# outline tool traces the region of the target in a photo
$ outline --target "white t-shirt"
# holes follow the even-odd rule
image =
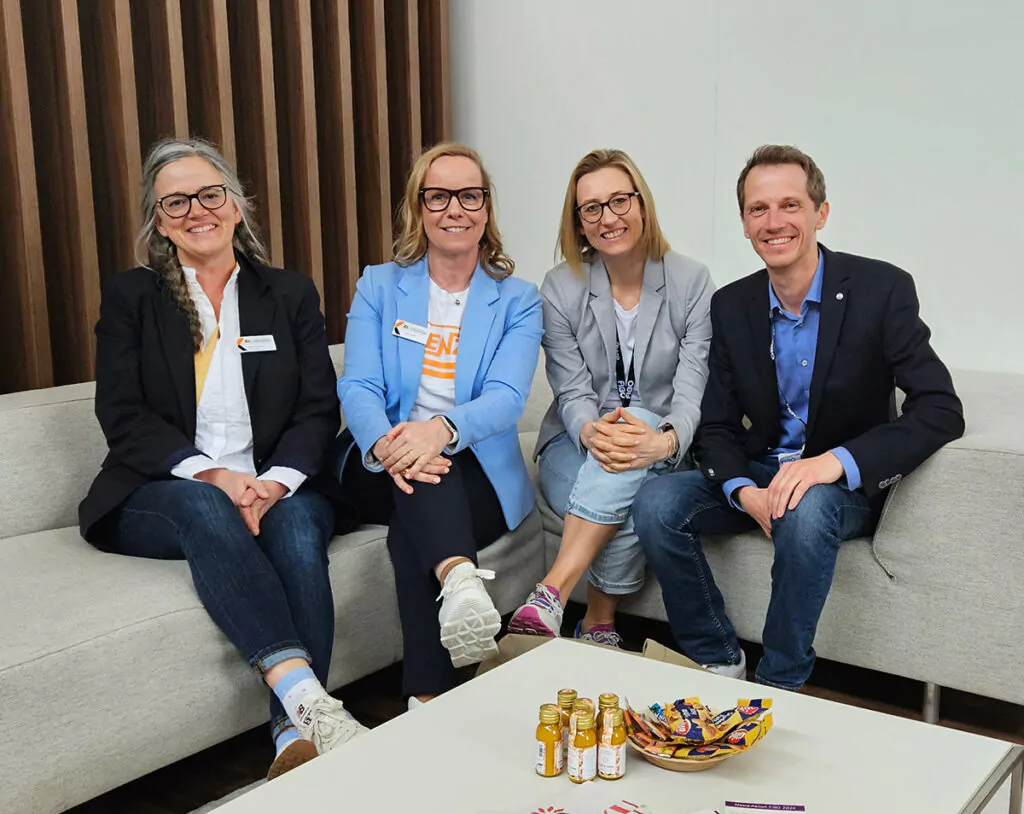
[[[441,288],[431,279],[430,284],[427,328],[430,332],[425,348],[422,372],[416,400],[409,417],[409,421],[425,421],[443,413],[455,406],[455,373],[461,325],[469,289],[455,293],[450,293]]]
[[[639,303],[629,310],[624,309],[617,301],[613,300],[615,312],[616,328],[623,359],[623,370],[628,378],[630,364],[632,360],[635,343],[635,332]],[[606,410],[621,406],[617,384],[617,374],[613,369],[613,378],[612,387],[603,406]],[[629,407],[643,407],[638,387],[638,382],[634,382],[634,387]]]

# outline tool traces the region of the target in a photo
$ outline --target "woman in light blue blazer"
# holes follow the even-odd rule
[[[519,445],[517,422],[523,411],[537,362],[542,331],[542,310],[537,286],[511,277],[515,265],[504,253],[493,210],[493,187],[475,150],[448,142],[425,151],[412,168],[399,214],[400,226],[392,262],[364,269],[348,316],[344,371],[337,388],[348,427],[340,442],[359,452],[344,455],[339,474],[363,521],[389,524],[388,548],[394,568],[404,643],[404,691],[413,706],[454,686],[454,668],[478,662],[498,651],[494,640],[501,620],[481,580],[496,576],[476,567],[477,552],[525,519],[534,504],[534,492]]]
[[[614,618],[619,598],[643,587],[646,562],[632,523],[632,501],[644,480],[689,464],[687,454],[699,419],[711,334],[710,301],[714,288],[707,267],[671,250],[659,227],[652,194],[634,162],[621,150],[597,150],[584,157],[573,171],[564,202],[558,246],[565,261],[548,272],[542,285],[546,371],[555,398],[543,422],[535,451],[539,461],[541,491],[551,508],[565,519],[560,551],[550,571],[510,620],[509,632],[559,636],[564,604],[585,571],[588,577],[587,612],[574,631],[577,637],[619,647]]]

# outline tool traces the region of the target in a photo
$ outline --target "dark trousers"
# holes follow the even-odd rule
[[[462,556],[477,562],[477,552],[508,531],[497,495],[473,452],[469,448],[451,457],[451,470],[436,484],[414,482],[412,495],[402,492],[386,472],[372,473],[363,466],[360,453],[347,429],[339,438],[339,449],[351,451],[342,465],[341,480],[346,497],[357,506],[360,522],[389,525],[387,544],[394,571],[403,639],[403,691],[405,695],[439,694],[457,685],[458,674],[441,642],[437,598],[441,588],[432,569],[446,558]]]
[[[327,547],[332,535],[333,509],[326,497],[303,487],[290,497],[278,501],[261,519],[259,537],[253,537],[229,497],[220,489],[207,483],[177,479],[149,483],[132,494],[103,524],[103,542],[112,552],[147,558],[188,561],[196,591],[211,618],[260,675],[287,658],[306,658],[322,685],[326,685],[334,638],[334,605],[328,573]],[[270,692],[271,732],[275,736],[291,723],[278,699]]]
[[[741,656],[736,634],[702,549],[702,535],[732,534],[757,528],[756,522],[744,512],[730,507],[720,486],[712,486],[699,470],[662,475],[643,484],[633,506],[634,525],[648,560],[661,585],[664,602],[674,637],[687,655],[702,664],[736,663]],[[881,503],[833,483],[811,486],[795,509],[772,521],[772,540],[775,552],[771,574],[772,588],[762,636],[764,654],[756,670],[757,682],[785,689],[799,689],[811,675],[815,659],[813,643],[817,625],[831,586],[838,551],[843,541],[873,533],[880,515]],[[778,470],[777,461],[750,462],[748,475],[761,488],[767,487]]]

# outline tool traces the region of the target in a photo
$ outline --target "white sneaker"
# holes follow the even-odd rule
[[[344,707],[342,702],[325,694],[310,701],[308,705],[300,705],[296,725],[301,736],[315,745],[319,754],[323,755],[337,746],[350,740],[354,737],[370,730],[358,722]]]
[[[702,665],[707,671],[731,678],[746,680],[746,659],[745,652],[741,650],[741,658],[738,664],[720,664]]]
[[[500,616],[483,584],[482,579],[495,579],[494,571],[479,569],[471,562],[464,562],[453,567],[446,577],[439,598],[443,600],[438,616],[441,630],[441,643],[449,652],[454,667],[461,667],[479,662],[499,652],[494,638],[500,628]]]

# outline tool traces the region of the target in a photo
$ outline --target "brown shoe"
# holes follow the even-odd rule
[[[269,781],[317,757],[318,753],[314,744],[310,740],[298,739],[287,745],[276,757],[268,771],[267,780]]]

